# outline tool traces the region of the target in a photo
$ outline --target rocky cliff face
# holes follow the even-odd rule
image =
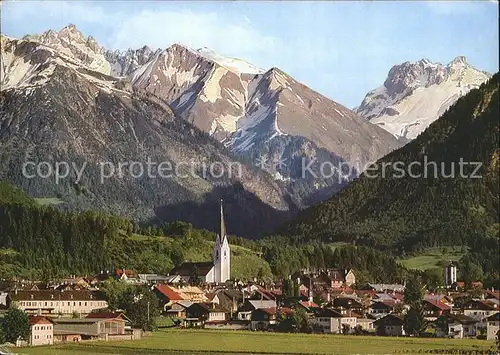
[[[456,57],[453,61],[446,65],[431,62],[427,58],[414,63],[407,62],[393,67],[389,72],[387,78],[382,86],[368,93],[363,101],[356,111],[364,117],[388,131],[398,138],[414,139],[451,106],[460,97],[464,95],[473,88],[477,88],[489,78],[490,74],[478,70],[469,64],[465,57]]]
[[[226,201],[231,232],[251,237],[270,230],[272,226],[288,217],[290,206],[283,188],[265,172],[240,162],[218,142],[184,120],[180,119],[165,101],[149,93],[134,89],[121,80],[87,68],[77,61],[69,60],[51,47],[25,40],[13,40],[2,37],[2,81],[0,123],[0,177],[16,184],[35,197],[58,197],[65,202],[61,207],[81,209],[99,209],[129,216],[141,221],[182,219],[194,222],[201,227],[216,229],[216,206],[221,197]],[[22,167],[25,162],[34,162],[28,168],[28,175],[33,175],[39,163],[46,162],[54,169],[58,161],[70,164],[67,176],[57,181],[53,175],[33,178],[23,176]],[[159,175],[158,164],[163,162],[167,169],[163,177]],[[150,173],[147,164],[150,160],[153,164]],[[209,170],[212,163],[216,164],[213,173]]]
[[[94,199],[82,201],[83,197],[69,196],[70,190],[42,181],[36,183],[40,190],[4,170],[3,174],[35,195],[56,193],[68,197],[68,205],[83,208],[95,206],[151,219],[160,212],[179,219],[196,220],[195,214],[186,216],[187,211],[199,211],[205,201],[235,194],[256,225],[261,224],[257,216],[271,220],[285,217],[297,207],[303,207],[328,197],[359,174],[366,162],[375,160],[401,145],[396,138],[362,118],[352,111],[308,88],[277,68],[265,70],[239,59],[224,57],[206,48],[194,50],[177,43],[165,49],[153,50],[146,46],[136,50],[110,51],[102,47],[91,37],[86,37],[72,24],[58,32],[50,30],[40,35],[25,36],[22,41],[2,37],[2,93],[7,109],[2,112],[2,145],[9,148],[2,158],[14,167],[26,159],[20,152],[36,140],[33,150],[38,158],[57,157],[60,151],[63,157],[80,161],[92,157],[94,164],[104,159],[138,159],[142,161],[152,154],[159,159],[165,157],[175,162],[199,158],[204,162],[223,161],[226,167],[231,161],[242,161],[244,173],[237,181],[229,177],[223,182],[204,179],[172,180],[165,182],[116,181],[111,185],[120,187],[115,195],[101,186],[89,190]],[[258,212],[250,209],[262,203],[267,207]],[[20,126],[25,137],[22,144],[15,137],[21,133]],[[171,212],[179,205],[183,206],[178,213]],[[29,125],[37,122],[39,130]],[[169,209],[160,207],[168,201]],[[50,129],[45,126],[50,122],[54,123]],[[36,135],[46,134],[43,139]]]

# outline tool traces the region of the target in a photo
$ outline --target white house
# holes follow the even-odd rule
[[[487,336],[487,340],[494,340],[496,339],[496,335],[500,328],[500,313],[497,313],[490,316],[486,319],[487,321],[487,333],[486,331]]]
[[[41,316],[29,316],[30,328],[30,338],[29,343],[31,346],[48,345],[53,345],[53,323],[48,318]]]
[[[322,309],[316,313],[314,320],[314,327],[324,333],[335,333],[339,334],[343,333],[344,329],[347,328],[351,332],[357,325],[357,317],[350,317],[334,310],[326,308],[327,309]]]

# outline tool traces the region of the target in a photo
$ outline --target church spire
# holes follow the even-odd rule
[[[220,233],[221,243],[226,237],[226,230],[224,218],[223,209],[223,201],[221,198],[220,203]]]

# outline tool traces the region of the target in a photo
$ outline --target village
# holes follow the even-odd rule
[[[291,332],[300,331],[316,333],[377,335],[382,336],[406,336],[404,316],[409,308],[404,299],[405,286],[396,284],[367,284],[355,289],[355,271],[324,270],[317,272],[298,272],[291,281],[298,291],[298,296],[287,297],[284,292],[283,285],[262,285],[257,282],[245,283],[240,282],[204,283],[198,286],[189,285],[189,277],[182,273],[170,276],[150,274],[136,274],[131,270],[118,269],[108,275],[103,274],[92,277],[76,277],[65,279],[59,284],[44,288],[39,284],[34,283],[5,290],[0,295],[1,307],[6,309],[15,307],[27,313],[30,326],[30,338],[25,340],[19,339],[17,346],[28,345],[32,346],[91,340],[131,340],[143,338],[144,330],[132,328],[130,320],[122,311],[109,312],[107,300],[99,290],[99,285],[105,277],[115,278],[121,282],[147,285],[156,294],[162,318],[171,320],[171,327]],[[425,318],[435,331],[431,336],[438,337],[495,339],[500,326],[500,292],[496,290],[482,290],[473,298],[470,294],[451,289],[439,294],[425,293],[422,302]],[[297,329],[297,324],[291,321],[296,314],[305,314],[307,329]],[[207,275],[206,269],[201,269],[200,278],[204,279]],[[464,286],[455,282],[456,287]]]
[[[265,282],[256,278],[250,282],[231,279],[230,245],[227,238],[222,208],[220,230],[215,242],[211,262],[185,262],[171,270],[168,275],[150,274],[139,274],[129,269],[104,270],[95,276],[74,276],[51,283],[5,280],[1,282],[0,306],[4,315],[13,309],[25,312],[29,323],[29,339],[16,338],[16,346],[36,346],[70,342],[128,340],[139,340],[153,329],[137,326],[124,309],[110,309],[110,296],[103,292],[102,285],[111,281],[124,285],[142,286],[154,295],[153,301],[147,301],[146,320],[153,316],[158,319],[157,326],[176,328],[231,330],[246,330],[266,332],[293,332],[387,336],[415,336],[409,315],[412,305],[418,304],[421,314],[418,326],[426,328],[418,336],[450,338],[474,338],[492,340],[496,339],[500,324],[500,290],[483,289],[481,282],[474,282],[467,291],[464,283],[457,279],[457,266],[451,262],[444,270],[445,284],[439,292],[431,293],[423,289],[412,302],[409,293],[410,281],[406,284],[356,284],[356,270],[323,269],[319,270],[299,270],[286,279],[273,282]]]

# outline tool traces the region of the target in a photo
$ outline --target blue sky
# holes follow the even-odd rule
[[[492,73],[498,71],[498,1],[457,1],[432,2],[386,1],[347,2],[333,1],[316,2],[212,1],[165,2],[131,1],[24,1],[2,0],[1,25],[2,33],[15,37],[42,32],[48,29],[59,29],[70,23],[74,24],[86,35],[93,35],[101,45],[113,49],[136,48],[146,44],[152,47],[165,48],[176,42],[195,48],[207,46],[223,55],[242,58],[265,69],[278,67],[317,91],[351,108],[357,106],[368,91],[382,84],[391,66],[407,61],[415,61],[425,57],[433,61],[447,63],[457,56],[464,55],[472,65]]]

